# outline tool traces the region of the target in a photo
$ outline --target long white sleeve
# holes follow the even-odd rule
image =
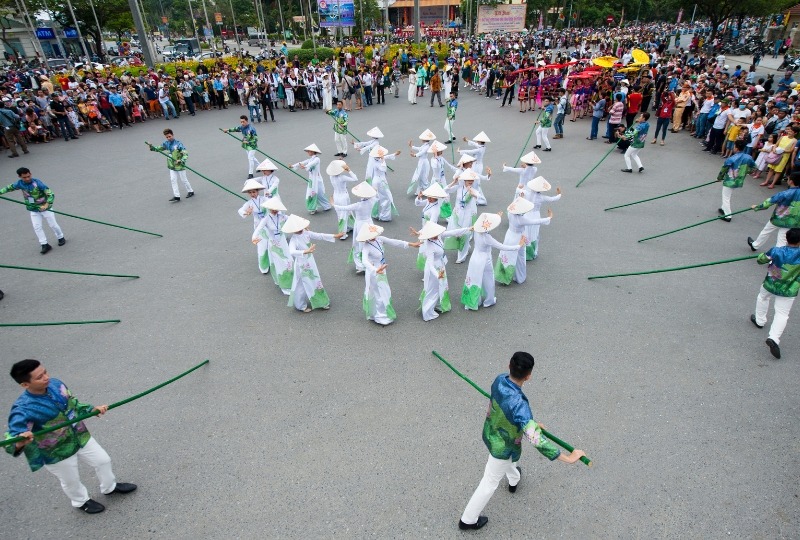
[[[320,240],[330,242],[335,242],[335,238],[333,234],[320,233],[314,232],[309,230],[308,233],[309,237],[314,240]]]
[[[400,240],[388,238],[389,237],[379,236],[378,239],[382,241],[383,244],[387,244],[394,247],[401,247],[405,249],[409,248],[409,242]]]
[[[477,233],[485,235],[485,243],[494,248],[503,251],[514,251],[519,249],[521,247],[518,245],[507,245],[503,244],[498,241],[488,233]]]

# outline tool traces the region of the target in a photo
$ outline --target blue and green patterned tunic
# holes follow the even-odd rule
[[[756,261],[760,264],[769,264],[767,274],[762,285],[767,291],[778,296],[789,297],[796,297],[800,288],[800,247],[784,246],[782,247],[775,247],[766,252],[759,255]]]
[[[51,377],[45,394],[34,394],[26,391],[17,398],[10,411],[6,439],[15,437],[27,431],[35,432],[43,429],[75,418],[80,415],[88,413],[94,409],[93,405],[81,403],[74,397],[62,381]],[[31,443],[22,448],[32,472],[38,470],[44,466],[57,463],[70,457],[84,447],[91,437],[82,421],[36,437]],[[13,444],[5,447],[6,451],[15,456],[19,454]]]
[[[46,203],[48,204],[48,211],[52,205],[55,197],[51,189],[38,179],[32,178],[30,182],[26,182],[21,179],[14,183],[0,189],[0,195],[13,191],[18,190],[22,191],[26,207],[29,211],[36,212],[41,212],[40,206]]]
[[[767,209],[772,205],[777,205],[770,220],[773,225],[782,228],[791,228],[800,227],[800,187],[791,187],[788,189],[774,195],[759,205],[755,206],[756,211]]]
[[[558,458],[560,454],[560,450],[542,434],[540,427],[533,417],[528,400],[521,388],[510,379],[510,375],[506,373],[498,376],[492,384],[491,393],[491,399],[483,430],[483,440],[492,456],[497,459],[511,459],[515,462],[519,460],[521,455],[521,441],[523,437],[529,440],[541,454],[551,460]]]

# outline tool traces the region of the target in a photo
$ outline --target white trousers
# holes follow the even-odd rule
[[[338,153],[347,154],[348,149],[346,137],[346,134],[335,133],[334,136],[335,141]]]
[[[256,156],[256,150],[247,150],[247,158],[248,162],[249,174],[252,175],[256,169],[260,162]]]
[[[543,142],[545,148],[552,148],[549,141],[548,136],[549,127],[545,128],[540,125],[535,129],[537,145],[542,146]]]
[[[769,220],[753,243],[753,247],[757,250],[765,243],[773,231],[778,230],[778,234],[775,248],[776,247],[782,247],[787,245],[786,234],[789,229],[787,228],[781,228],[774,225]]]
[[[454,127],[455,119],[450,120],[446,118],[444,122],[444,129],[446,136],[446,140],[450,140],[455,137],[454,133],[455,131]]]
[[[631,157],[637,165],[638,168],[642,168],[643,165],[639,157],[639,153],[642,148],[636,148],[629,146],[624,155],[625,164],[627,169],[632,169]]]
[[[769,338],[780,344],[780,338],[787,324],[789,316],[795,297],[786,297],[775,295],[766,290],[762,285],[758,294],[755,313],[756,321],[760,326],[766,323],[770,300],[774,299],[774,310],[773,321],[769,331]]]
[[[511,458],[504,460],[497,459],[490,455],[485,468],[484,475],[478,487],[472,496],[463,513],[461,519],[465,524],[476,524],[480,515],[504,476],[508,478],[509,485],[514,486],[518,484],[520,480],[520,474],[515,462],[512,462]]]
[[[72,506],[77,508],[82,506],[90,498],[87,490],[80,480],[78,463],[79,459],[93,468],[99,480],[101,493],[109,495],[116,487],[115,475],[113,474],[110,457],[92,436],[83,448],[68,458],[52,465],[45,465],[44,468],[53,474],[60,480],[63,491],[72,500]]]
[[[52,231],[53,231],[58,239],[60,239],[64,237],[62,230],[56,221],[55,214],[49,210],[41,212],[30,212],[31,219],[34,231],[41,245],[44,245],[48,243],[45,233],[42,226],[42,218],[44,217]]]
[[[721,209],[727,214],[731,213],[731,208],[730,204],[731,200],[731,196],[733,192],[733,188],[722,186],[722,202]]]
[[[169,170],[170,175],[170,179],[174,197],[181,197],[180,193],[178,183],[179,178],[187,192],[192,192],[193,190],[188,180],[185,170],[177,171],[173,170]]]

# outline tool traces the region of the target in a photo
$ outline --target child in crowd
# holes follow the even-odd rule
[[[777,134],[770,134],[767,139],[762,148],[758,149],[758,154],[756,160],[756,170],[752,177],[756,179],[759,179],[762,172],[767,166],[766,158],[773,149],[777,140]]]

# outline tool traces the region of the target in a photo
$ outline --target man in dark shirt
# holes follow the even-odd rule
[[[78,138],[72,125],[67,116],[65,98],[60,92],[56,92],[50,104],[51,110],[55,115],[61,133],[64,137],[65,141]]]

